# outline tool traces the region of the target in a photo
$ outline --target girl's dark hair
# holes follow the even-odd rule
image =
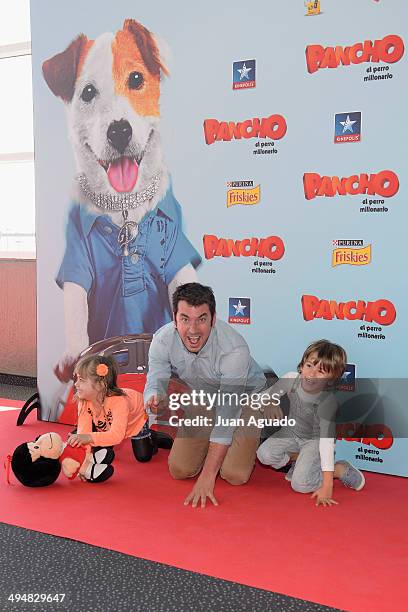
[[[27,443],[23,443],[16,448],[12,456],[11,463],[12,470],[17,479],[25,486],[30,487],[39,487],[48,486],[54,483],[60,474],[61,469],[61,465],[58,459],[40,457],[33,462],[28,447]]]
[[[127,394],[123,390],[117,386],[118,367],[114,358],[109,355],[105,356],[95,355],[86,355],[78,361],[75,367],[75,374],[76,374],[83,378],[89,378],[95,383],[101,383],[103,386],[103,390],[104,396],[122,396]],[[102,364],[105,365],[109,371],[104,375],[99,375],[97,372],[98,366]]]
[[[186,301],[191,306],[200,306],[206,304],[208,305],[211,316],[211,321],[213,318],[215,313],[216,307],[215,297],[211,287],[202,285],[194,282],[195,283],[188,283],[178,286],[173,295],[172,302],[174,315],[177,314],[179,301]]]

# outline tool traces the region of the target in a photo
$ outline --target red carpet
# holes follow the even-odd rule
[[[336,482],[335,497],[340,506],[332,508],[316,508],[307,496],[293,493],[282,475],[260,466],[256,468],[250,483],[242,487],[233,487],[218,480],[215,494],[221,506],[203,510],[184,507],[182,502],[192,486],[191,482],[172,481],[167,472],[167,452],[161,450],[150,464],[139,464],[133,459],[129,443],[125,442],[117,451],[114,476],[109,482],[99,485],[68,481],[61,475],[57,484],[45,489],[28,489],[17,483],[12,475],[13,486],[8,486],[3,477],[0,487],[0,521],[15,525],[77,540],[178,567],[352,611],[405,611],[408,538],[405,519],[408,502],[408,483],[405,479],[366,473],[367,486],[360,494],[347,490]],[[0,452],[3,457],[20,443],[52,429],[63,434],[69,430],[67,426],[37,422],[32,414],[22,428],[15,427],[17,412],[0,412]]]

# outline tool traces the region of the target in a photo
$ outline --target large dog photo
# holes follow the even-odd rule
[[[137,21],[128,18],[117,34],[105,33],[90,41],[85,34],[78,35],[67,48],[43,63],[43,76],[49,88],[66,105],[68,134],[74,153],[76,168],[67,223],[65,252],[56,279],[64,294],[64,308],[66,347],[54,370],[59,380],[66,382],[71,378],[73,367],[81,351],[95,342],[109,337],[152,332],[171,320],[171,297],[176,285],[198,279],[195,270],[201,259],[183,232],[181,208],[173,194],[170,176],[165,164],[159,130],[161,80],[168,75],[165,59],[153,34]]]

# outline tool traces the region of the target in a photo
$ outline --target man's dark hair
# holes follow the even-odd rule
[[[178,309],[178,303],[181,301],[185,301],[191,306],[200,306],[206,304],[208,305],[212,320],[214,316],[216,308],[216,304],[214,294],[212,290],[209,286],[205,286],[198,283],[187,283],[177,287],[173,295],[172,301],[173,303],[173,312],[176,316]]]

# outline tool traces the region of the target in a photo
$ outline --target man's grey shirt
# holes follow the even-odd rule
[[[169,377],[174,374],[195,390],[203,390],[208,393],[237,394],[258,392],[265,387],[266,379],[260,367],[251,356],[248,345],[242,336],[224,321],[217,320],[206,343],[198,353],[192,353],[186,349],[173,323],[166,324],[155,333],[149,351],[149,369],[144,394],[145,402],[153,395],[166,395]],[[239,417],[242,407],[239,403],[224,401],[216,404],[215,416],[234,420]],[[214,427],[209,441],[225,444],[231,444],[234,427]]]

